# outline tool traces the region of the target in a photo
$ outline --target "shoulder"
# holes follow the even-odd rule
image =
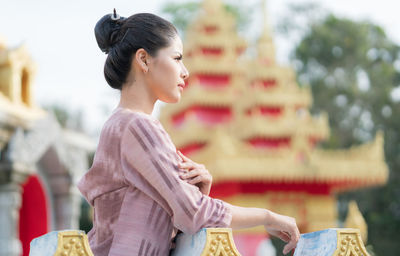
[[[127,125],[128,128],[132,129],[132,128],[136,129],[140,129],[143,132],[147,131],[151,131],[155,132],[160,130],[161,128],[162,130],[162,126],[159,121],[155,118],[149,115],[143,113],[137,112],[130,112],[132,113],[128,113],[129,117],[129,121]]]
[[[150,115],[140,112],[136,112],[128,109],[118,108],[117,108],[110,117],[106,123],[110,123],[114,125],[118,125],[122,130],[126,130],[126,128],[131,127],[145,126],[148,128],[153,128],[161,126],[161,125],[158,120]]]
[[[138,141],[140,138],[144,138],[152,142],[154,141],[163,141],[164,139],[162,138],[166,132],[160,122],[156,118],[141,112],[135,112],[127,110],[119,111],[118,115],[123,115],[124,122],[125,124],[122,132],[124,138],[125,136],[129,137],[134,136]]]

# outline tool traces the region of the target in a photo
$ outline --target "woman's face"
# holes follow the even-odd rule
[[[151,58],[148,64],[148,72],[145,77],[146,77],[147,83],[153,94],[157,99],[167,103],[175,103],[179,101],[185,84],[184,80],[188,78],[189,74],[188,71],[184,65],[182,60],[183,50],[182,42],[178,35],[171,40],[170,46],[160,49],[155,56]]]

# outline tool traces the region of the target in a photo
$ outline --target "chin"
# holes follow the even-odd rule
[[[162,99],[159,99],[162,101],[166,103],[178,103],[180,101],[181,97],[181,95],[174,95],[174,96]]]

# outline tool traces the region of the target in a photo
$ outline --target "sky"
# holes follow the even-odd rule
[[[25,44],[37,66],[33,90],[36,103],[42,106],[54,104],[59,104],[73,112],[82,111],[86,130],[93,135],[97,135],[110,112],[115,108],[119,100],[119,92],[110,88],[104,80],[103,67],[106,55],[100,51],[96,43],[93,30],[96,23],[101,17],[116,8],[120,15],[125,17],[140,12],[149,12],[161,15],[161,8],[168,1],[162,0],[132,1],[84,0],[0,0],[2,11],[0,18],[0,38],[6,42],[7,47],[12,48]],[[400,45],[400,22],[398,11],[400,6],[400,2],[393,0],[368,1],[362,0],[314,0],[310,1],[298,0],[267,0],[268,14],[271,25],[275,27],[286,11],[289,3],[315,2],[337,15],[357,20],[369,20],[383,27],[391,39]],[[294,44],[276,35],[275,40],[277,51],[277,58],[279,63],[288,64],[288,56]],[[254,13],[254,20],[250,25],[249,32],[255,34],[259,33],[257,23],[263,13]],[[256,0],[247,0],[251,5],[260,2]],[[156,107],[155,116],[157,116],[159,107]],[[174,2],[186,2],[183,0],[174,0]]]

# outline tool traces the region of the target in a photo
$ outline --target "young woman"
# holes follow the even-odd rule
[[[92,167],[84,176],[78,184],[80,191],[94,208],[93,228],[88,235],[91,248],[96,256],[109,255],[165,256],[169,254],[177,229],[192,235],[204,227],[230,227],[234,229],[264,225],[269,233],[289,243],[283,248],[285,254],[294,249],[299,238],[299,232],[294,219],[274,213],[266,209],[237,207],[208,196],[210,190],[212,178],[205,167],[192,161],[177,150],[159,121],[151,116],[155,102],[159,100],[169,103],[179,102],[184,86],[184,80],[188,78],[189,74],[182,61],[183,52],[182,41],[171,23],[153,14],[142,13],[133,15],[128,18],[120,17],[115,13],[106,15],[97,22],[95,29],[96,39],[101,50],[108,54],[104,69],[105,79],[111,87],[121,91],[120,103],[103,127]]]

